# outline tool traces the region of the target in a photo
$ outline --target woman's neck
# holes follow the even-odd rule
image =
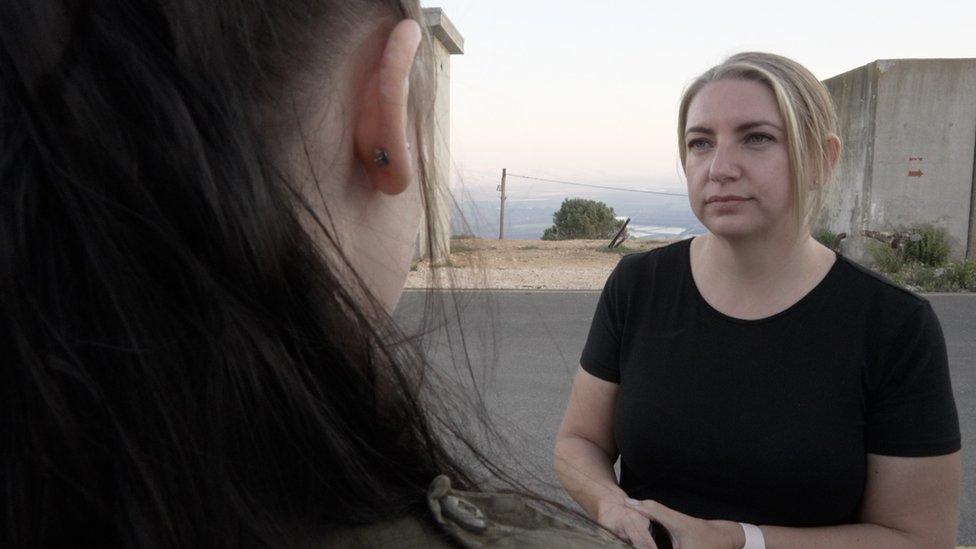
[[[692,242],[691,259],[694,282],[703,298],[715,309],[729,316],[744,319],[757,319],[769,317],[790,307],[815,287],[827,274],[836,259],[833,252],[818,243],[805,233],[794,241],[769,239],[749,242],[726,239],[710,234],[697,238]]]
[[[808,270],[823,259],[816,242],[810,239],[809,232],[805,231],[796,237],[792,234],[768,236],[764,238],[729,239],[709,233],[701,238],[698,257],[700,264],[712,273],[721,273],[722,277],[736,285],[745,285],[764,284],[785,279],[795,279],[792,275]]]

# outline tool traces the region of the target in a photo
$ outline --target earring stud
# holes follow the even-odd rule
[[[374,163],[378,168],[383,168],[389,165],[390,161],[388,153],[382,149],[375,149],[374,154]]]

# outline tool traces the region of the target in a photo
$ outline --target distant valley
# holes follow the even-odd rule
[[[626,192],[610,191],[599,195],[581,196],[589,199],[602,201],[612,208],[618,217],[630,217],[629,232],[631,238],[642,238],[679,237],[705,233],[705,229],[691,211],[687,198]],[[512,239],[539,239],[545,229],[552,224],[552,216],[559,208],[564,199],[576,196],[566,196],[535,198],[511,198],[506,202],[505,215],[505,237]],[[452,215],[453,234],[469,234],[485,238],[498,238],[499,200],[469,199],[459,201],[458,206],[461,215]]]

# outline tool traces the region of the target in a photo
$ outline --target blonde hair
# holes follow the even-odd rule
[[[678,134],[681,165],[685,167],[687,152],[684,144],[689,106],[696,95],[709,83],[722,80],[745,80],[758,82],[767,86],[774,94],[785,128],[793,181],[794,207],[794,224],[798,232],[809,227],[819,215],[822,209],[828,185],[833,175],[833,168],[826,145],[828,138],[838,136],[837,114],[831,96],[823,84],[807,69],[793,60],[774,54],[758,52],[744,52],[732,56],[695,79],[685,90],[679,108]]]

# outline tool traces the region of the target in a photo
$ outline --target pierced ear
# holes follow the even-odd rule
[[[409,19],[400,22],[389,34],[381,56],[374,68],[367,71],[366,85],[360,98],[354,137],[356,155],[374,188],[386,194],[395,195],[406,190],[415,176],[407,135],[407,108],[409,92],[409,75],[423,34],[417,22]]]

